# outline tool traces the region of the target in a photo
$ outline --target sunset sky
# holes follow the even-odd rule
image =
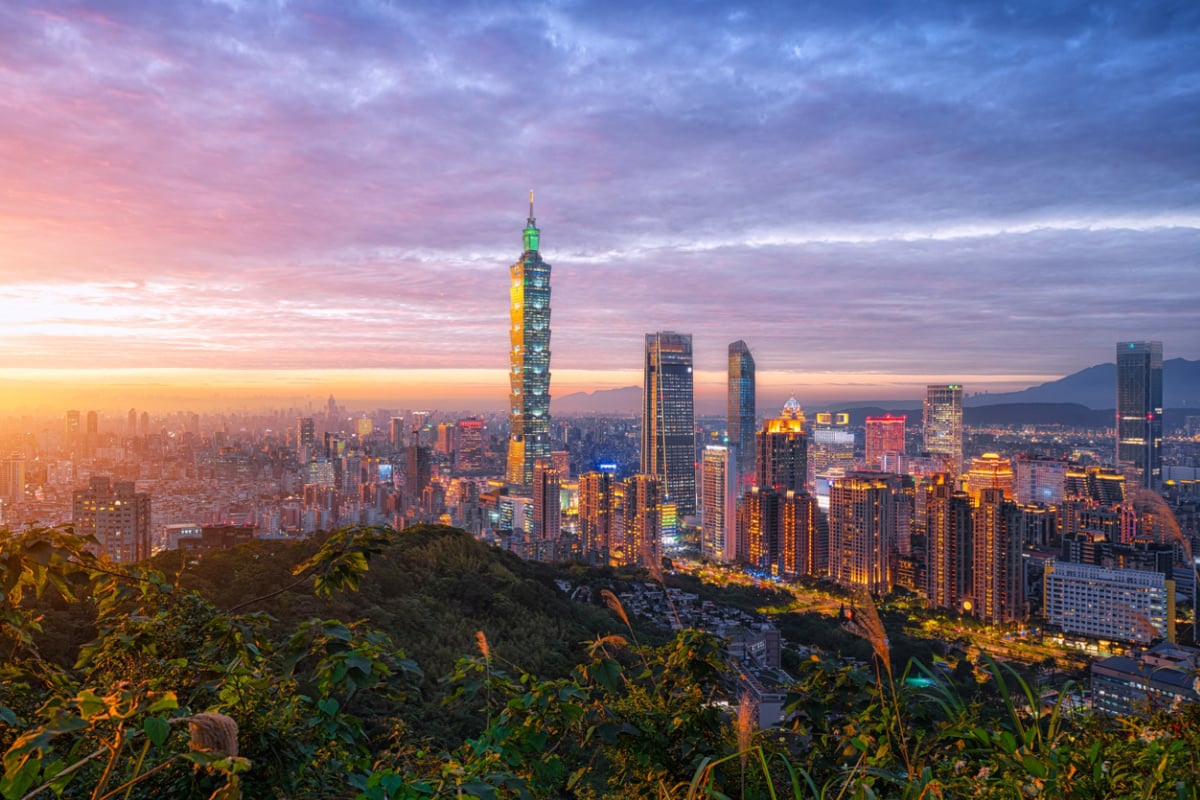
[[[1016,389],[1111,359],[1118,339],[1163,339],[1166,357],[1200,358],[1200,3],[616,3],[160,2],[5,2],[0,11],[0,409],[322,401],[329,392],[379,406],[441,404],[500,409],[506,399],[508,267],[519,255],[528,191],[534,188],[544,256],[552,265],[552,394],[639,383],[644,333],[660,329],[693,332],[702,391],[720,386],[728,342],[742,338],[752,347],[763,388],[811,399],[917,396],[926,381],[959,380],[969,391]]]

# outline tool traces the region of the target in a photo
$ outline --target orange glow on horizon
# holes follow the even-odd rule
[[[331,393],[343,405],[356,408],[433,408],[445,410],[502,411],[506,406],[508,386],[507,369],[445,369],[399,370],[375,369],[315,370],[232,370],[147,368],[111,370],[17,369],[0,370],[5,389],[0,395],[0,414],[56,413],[71,407],[125,413],[130,407],[160,412],[181,410],[220,411],[260,408],[302,408],[322,406]],[[921,397],[926,383],[946,382],[947,375],[888,375],[869,373],[760,372],[758,386],[760,412],[771,417],[775,398],[794,393],[808,405],[849,400],[907,400]],[[553,370],[551,388],[554,397],[641,385],[639,370],[560,370]],[[1055,376],[958,376],[949,376],[964,383],[969,390],[1011,391],[1049,380]],[[712,410],[723,409],[726,387],[723,371],[696,371],[696,404]]]

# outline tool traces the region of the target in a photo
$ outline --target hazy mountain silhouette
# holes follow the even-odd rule
[[[1057,380],[1045,383],[1017,392],[973,395],[965,399],[965,406],[976,407],[1018,403],[1072,403],[1099,410],[1115,408],[1115,392],[1116,370],[1115,362],[1092,366]],[[1193,361],[1181,358],[1164,360],[1164,408],[1173,409],[1200,408],[1200,360]]]
[[[1028,422],[1052,422],[1061,418],[1062,423],[1089,426],[1093,417],[1078,412],[1088,410],[1112,410],[1115,406],[1115,362],[1091,366],[1062,378],[1015,392],[969,395],[964,402],[967,409],[1004,405],[1024,405],[1069,404],[1075,408],[1014,410],[1012,414],[1029,416]],[[557,415],[584,414],[637,414],[641,406],[642,390],[639,385],[575,393],[553,398],[552,410]],[[1200,361],[1175,358],[1164,361],[1164,408],[1183,411],[1200,408]],[[859,417],[880,409],[920,416],[921,399],[881,401],[861,401],[847,400],[835,403],[818,403],[806,411],[832,409],[857,409]],[[981,424],[993,418],[985,415],[978,417]],[[1006,415],[998,412],[997,422]],[[972,421],[972,414],[966,414],[967,422]],[[760,412],[767,410],[760,405]]]

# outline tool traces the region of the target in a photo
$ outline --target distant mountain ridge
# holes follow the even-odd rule
[[[636,413],[642,403],[642,388],[638,386],[628,386],[619,388],[596,390],[592,392],[576,392],[552,399],[552,413],[561,415],[578,414],[623,414]]]
[[[1056,380],[1016,392],[972,395],[965,399],[966,407],[976,407],[1022,403],[1072,403],[1096,410],[1113,409],[1115,405],[1116,363],[1106,363],[1093,366]],[[1200,408],[1200,360],[1174,359],[1164,360],[1163,372],[1164,408],[1175,409]]]
[[[969,395],[963,402],[968,409],[995,406],[1026,406],[1024,413],[1033,413],[1030,422],[1058,416],[1080,420],[1092,418],[1076,411],[1111,411],[1115,406],[1116,363],[1107,363],[1092,366],[1058,379],[1015,392]],[[573,393],[554,398],[552,405],[553,413],[561,415],[582,414],[602,414],[625,415],[638,413],[642,399],[642,387],[634,385],[619,388]],[[1175,358],[1164,361],[1164,408],[1177,411],[1200,410],[1200,360]],[[874,401],[847,400],[839,403],[819,403],[821,408],[851,409],[884,408],[905,413],[920,412],[921,398],[908,400]],[[1070,406],[1056,411],[1032,408],[1048,404]],[[965,387],[969,393],[971,388],[968,382]]]

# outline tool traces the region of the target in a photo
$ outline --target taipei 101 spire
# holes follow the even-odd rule
[[[540,233],[533,213],[533,192],[530,192],[529,216],[523,234],[523,252],[519,260],[511,266],[510,345],[510,429],[507,461],[506,480],[511,486],[529,489],[533,486],[534,467],[537,461],[550,459],[550,393],[550,283],[551,265],[543,261],[539,252]]]

